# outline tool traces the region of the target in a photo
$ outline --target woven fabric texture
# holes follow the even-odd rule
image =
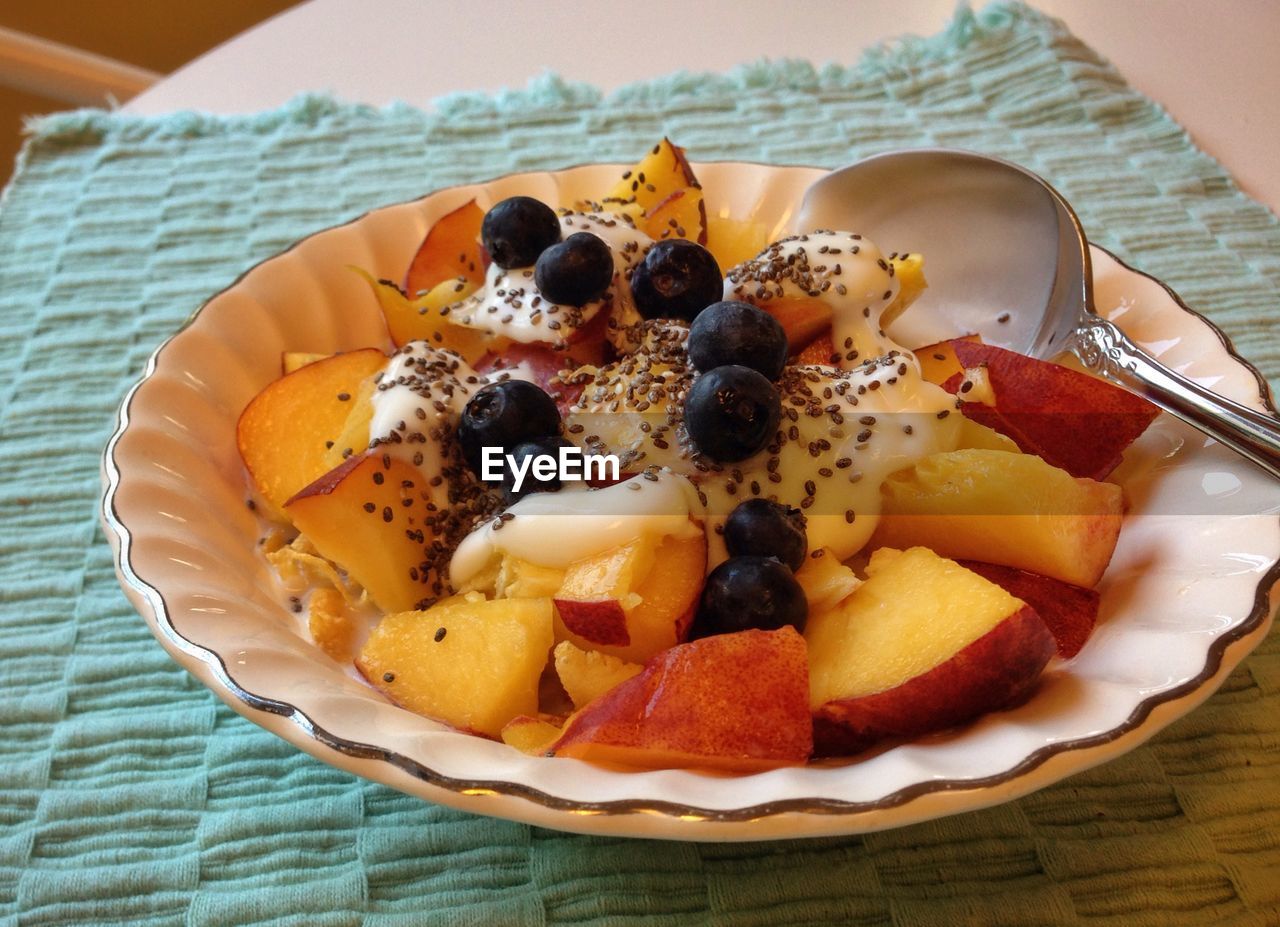
[[[978,148],[1031,166],[1068,195],[1095,241],[1163,280],[1222,327],[1274,383],[1280,369],[1280,226],[1163,112],[1059,24],[1019,5],[999,4],[977,13],[962,9],[945,34],[879,49],[849,69],[766,62],[723,76],[677,74],[607,96],[548,77],[517,93],[444,99],[430,113],[405,105],[378,110],[309,97],[279,111],[236,119],[186,115],[155,119],[92,111],[54,116],[36,125],[0,209],[0,742],[0,924],[535,924],[1188,925],[1280,925],[1280,649],[1273,634],[1206,705],[1126,757],[999,808],[864,837],[745,845],[678,844],[571,836],[440,808],[326,767],[236,716],[168,659],[122,596],[97,519],[98,462],[120,399],[155,347],[204,299],[249,266],[314,230],[442,185],[591,160],[628,161],[666,133],[697,158],[834,165],[890,147],[932,144]],[[833,28],[858,28],[851,9]]]

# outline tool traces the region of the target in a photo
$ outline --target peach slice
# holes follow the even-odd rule
[[[369,348],[332,356],[303,366],[268,385],[251,400],[237,422],[237,447],[256,488],[277,514],[291,496],[326,472],[326,442],[333,441],[343,427],[362,382],[380,371],[388,361],[380,350]]]
[[[706,539],[700,532],[687,537],[667,536],[655,545],[654,539],[643,538],[572,564],[566,572],[564,584],[554,597],[558,616],[557,639],[569,640],[584,649],[595,649],[627,661],[642,662],[684,638],[691,623],[705,575]]]
[[[471,364],[491,349],[500,350],[504,342],[492,339],[483,331],[454,323],[447,316],[449,308],[475,290],[475,284],[454,279],[446,280],[417,298],[411,299],[390,281],[376,280],[364,270],[353,267],[370,285],[384,315],[392,342],[399,346],[413,340],[424,340],[456,352]]]
[[[812,365],[839,366],[842,355],[836,349],[829,332],[821,335],[811,342],[796,355],[794,362],[799,365]]]
[[[286,351],[281,354],[281,375],[287,375],[307,365],[331,356],[330,354],[310,352],[294,352]]]
[[[718,215],[708,215],[707,220],[707,239],[706,246],[716,259],[721,268],[728,269],[753,258],[765,249],[769,243],[767,226],[755,222],[740,220]]]
[[[406,273],[403,283],[403,290],[412,297],[421,292],[431,290],[447,281],[464,281],[476,286],[483,283],[487,264],[480,245],[480,234],[484,212],[473,199],[437,220],[427,232]]]
[[[624,661],[616,657],[597,651],[582,650],[567,640],[557,644],[553,652],[554,666],[561,684],[576,708],[580,708],[642,671],[643,665]]]
[[[500,735],[503,742],[526,754],[536,756],[545,755],[548,749],[561,732],[561,727],[542,718],[519,714],[502,727]]]
[[[789,354],[798,354],[810,344],[830,330],[833,313],[832,308],[820,299],[808,297],[777,297],[761,301],[749,300],[773,316],[781,325],[787,337]]]
[[[538,683],[552,643],[550,599],[487,600],[475,593],[447,599],[424,611],[406,611],[388,615],[375,627],[356,660],[356,667],[373,686],[403,707],[462,729],[496,738],[514,717],[538,715]]]
[[[707,222],[705,205],[701,188],[691,186],[677,189],[646,213],[642,224],[644,232],[654,239],[681,238],[691,240],[705,246],[707,242]]]
[[[423,564],[433,535],[425,520],[430,493],[419,471],[407,461],[373,452],[355,456],[298,492],[283,506],[286,514],[322,556],[338,565],[366,590],[380,610],[387,612],[410,610],[432,595],[436,575]]]
[[[1054,638],[1031,607],[982,577],[921,547],[904,551],[885,549],[874,552],[867,568],[868,579],[839,608],[811,617],[804,632],[809,648],[811,702],[817,752],[832,755],[856,753],[884,738],[908,738],[958,725],[983,713],[1017,704],[1029,696],[1054,650]]]
[[[1037,455],[1076,476],[1103,480],[1118,464],[1125,449],[1140,436],[1159,413],[1159,409],[1146,400],[1095,377],[990,345],[953,342],[954,354],[966,369],[984,367],[995,398],[994,410],[966,401],[962,407],[964,414],[1012,438],[1025,452]]]
[[[812,727],[809,711],[809,688],[805,642],[790,626],[776,631],[752,630],[710,637],[673,647],[652,658],[640,674],[628,679],[571,716],[551,750],[555,755],[644,768],[703,767],[738,772],[751,772],[804,763],[812,750]]]
[[[653,149],[632,168],[626,171],[615,185],[607,192],[602,201],[605,207],[633,204],[643,212],[647,212],[655,208],[677,190],[688,187],[700,188],[699,184],[682,150],[664,137]]]
[[[810,614],[835,607],[857,589],[861,581],[850,567],[840,561],[832,551],[826,548],[811,552],[794,576],[806,595]]]
[[[1091,635],[1098,616],[1100,597],[1096,590],[1079,587],[1045,576],[1001,565],[968,560],[960,561],[965,567],[1002,587],[1011,594],[1024,601],[1038,613],[1055,638],[1058,654],[1064,658],[1071,658],[1079,652]]]
[[[883,515],[871,545],[895,547],[924,546],[945,557],[982,560],[1046,575],[1077,586],[1092,587],[1099,581],[1114,551],[1122,521],[1123,501],[1119,486],[1075,477],[1033,455],[996,450],[968,449],[928,456],[913,466],[891,475],[882,486]]]
[[[891,254],[888,260],[899,282],[899,292],[890,304],[881,314],[880,322],[881,328],[886,328],[914,303],[928,286],[924,271],[924,259],[919,253]]]
[[[916,348],[913,352],[920,366],[923,378],[930,382],[940,386],[947,382],[954,375],[963,373],[964,367],[956,357],[954,345],[957,341],[982,344],[981,336],[975,334],[969,334],[956,338]]]

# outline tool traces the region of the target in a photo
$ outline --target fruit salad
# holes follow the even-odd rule
[[[1157,413],[1153,406],[1088,375],[963,337],[927,346],[899,344],[891,326],[926,287],[923,256],[887,250],[853,230],[812,230],[771,242],[761,227],[708,212],[692,166],[666,138],[590,202],[546,203],[527,196],[463,205],[434,222],[399,282],[365,276],[386,318],[387,343],[329,356],[285,354],[281,374],[246,406],[236,432],[256,507],[270,524],[262,545],[317,645],[399,706],[476,736],[499,739],[524,752],[639,768],[688,767],[747,773],[843,756],[954,727],[1028,699],[1051,659],[1069,660],[1087,643],[1098,613],[1097,586],[1116,546],[1124,509],[1122,487],[1106,479]]]

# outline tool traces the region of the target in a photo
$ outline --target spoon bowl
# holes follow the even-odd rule
[[[1146,398],[1255,462],[1274,477],[1280,478],[1280,421],[1217,395],[1156,361],[1094,310],[1089,249],[1084,231],[1068,202],[1042,178],[1020,166],[995,157],[957,149],[933,148],[887,152],[831,172],[808,188],[797,215],[797,228],[857,230],[883,246],[906,245],[927,255],[929,287],[917,302],[925,312],[910,313],[895,323],[892,334],[903,343],[920,345],[965,333],[979,333],[985,342],[1047,360],[1071,350],[1087,368]]]

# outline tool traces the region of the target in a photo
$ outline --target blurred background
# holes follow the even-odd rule
[[[104,99],[82,99],[75,87],[85,75],[116,75],[125,87],[163,76],[244,30],[294,5],[298,0],[158,0],[6,0],[0,4],[0,185],[7,183],[22,140],[23,117],[91,105],[108,105]],[[58,43],[66,49],[49,48],[44,42]]]

